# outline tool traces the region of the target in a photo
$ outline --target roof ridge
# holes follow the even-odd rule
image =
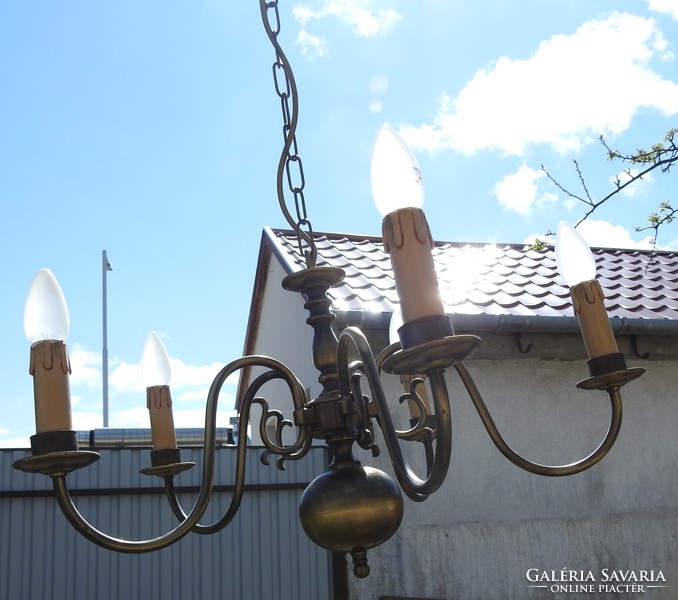
[[[489,246],[508,247],[515,249],[526,249],[538,253],[542,253],[554,250],[554,243],[547,244],[544,250],[534,250],[530,244],[515,242],[498,242],[434,240],[435,247],[447,245],[458,247],[470,246],[485,247]],[[622,248],[607,246],[591,246],[592,252],[604,252],[629,254],[636,253],[648,256],[678,256],[678,250],[630,248]],[[317,231],[312,232],[316,238],[357,240],[375,241],[382,242],[382,236],[373,234],[363,234]],[[291,229],[271,227],[264,227],[273,233],[275,238],[279,235],[292,236],[296,237],[296,233]]]

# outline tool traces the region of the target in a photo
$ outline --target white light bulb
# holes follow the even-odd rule
[[[171,374],[171,370],[169,356],[160,338],[156,332],[153,331],[148,334],[144,347],[141,360],[142,379],[146,387],[169,385]]]
[[[398,209],[407,207],[422,208],[424,199],[424,186],[422,174],[415,156],[403,140],[388,124],[384,124],[380,129],[374,141],[371,160],[371,184],[373,200],[380,213],[384,216]]]
[[[566,282],[568,286],[572,287],[582,282],[594,280],[596,275],[595,259],[588,245],[577,231],[568,223],[561,221],[558,225],[556,232],[556,241],[555,245],[557,266],[560,274]]]
[[[24,328],[27,338],[33,343],[43,340],[54,340],[67,341],[70,329],[70,321],[66,301],[62,291],[56,279],[49,269],[41,269],[34,276],[27,295],[24,312]]]

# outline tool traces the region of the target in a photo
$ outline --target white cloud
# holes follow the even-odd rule
[[[115,428],[141,428],[145,429],[150,428],[150,420],[148,410],[143,406],[138,406],[119,410],[111,415],[111,426]],[[204,427],[205,421],[205,412],[204,408],[185,409],[179,408],[175,404],[173,407],[173,417],[175,428],[200,428]],[[229,426],[229,420],[235,413],[228,408],[217,413],[217,427],[225,427]],[[85,429],[91,429],[95,427],[101,427],[100,422],[93,427],[88,427]]]
[[[175,427],[182,428],[204,427],[205,421],[205,412],[203,408],[197,408],[195,409],[177,409],[173,410]],[[232,407],[223,407],[226,409],[218,412],[216,422],[217,427],[228,427],[230,423],[230,417],[235,415],[236,413],[229,409]]]
[[[103,423],[101,354],[74,344],[69,351],[72,369],[70,384],[73,425],[76,430],[87,430],[101,427]],[[111,358],[109,370],[109,385],[110,399],[109,425],[113,427],[146,428],[150,426],[146,402],[145,389],[141,376],[140,364],[127,362],[118,358]],[[205,405],[209,389],[215,377],[224,366],[219,363],[204,365],[193,365],[171,357],[171,383],[177,426],[204,426]],[[220,413],[233,410],[235,397],[235,387],[238,382],[239,372],[235,372],[225,382],[220,395]],[[184,410],[180,405],[200,402],[199,408]],[[11,434],[0,430],[0,445],[6,445],[1,437]]]
[[[208,397],[209,387],[195,388],[179,394],[173,394],[173,398],[176,403],[200,403],[204,406]],[[226,385],[221,390],[219,397],[219,407],[229,410],[235,406],[235,384],[231,384],[231,390],[227,389],[229,384],[227,379]]]
[[[201,387],[199,388],[191,389],[185,392],[178,394],[173,394],[173,400],[176,402],[200,402],[205,403],[209,391],[209,387]]]
[[[0,439],[0,448],[30,448],[30,438],[29,434],[24,436],[20,436],[10,437]]]
[[[103,417],[101,412],[77,411],[72,411],[72,420],[73,428],[78,431],[85,431],[101,427],[103,423]]]
[[[561,153],[576,152],[595,135],[619,133],[627,129],[636,111],[643,107],[657,110],[666,115],[678,114],[678,84],[661,78],[649,65],[653,59],[665,59],[666,43],[654,20],[623,13],[615,13],[605,20],[585,22],[573,35],[556,35],[541,43],[534,55],[525,61],[503,57],[477,73],[455,99],[445,93],[439,100],[439,109],[433,123],[401,128],[401,133],[412,146],[431,149],[449,147],[469,155],[485,149],[515,155],[522,155],[529,144],[548,144]]]
[[[653,179],[652,174],[649,173],[641,179],[637,180],[622,191],[621,194],[630,197],[640,196],[644,191],[644,189]],[[637,176],[639,172],[637,169],[629,169],[621,172],[616,176],[611,178],[611,182],[615,187],[619,182],[619,185],[623,185],[633,177]]]
[[[632,234],[622,226],[616,225],[603,220],[587,219],[577,226],[577,230],[588,244],[593,247],[623,248],[628,249],[632,248],[645,249],[652,249],[651,236],[647,236],[640,240],[633,239]]]
[[[537,199],[537,188],[536,181],[546,174],[540,169],[535,170],[523,164],[519,168],[516,172],[506,176],[495,185],[494,192],[501,206],[509,210],[515,211],[521,214],[525,215],[530,213],[533,205]]]
[[[185,363],[179,359],[171,359],[171,384],[172,388],[177,389],[200,386],[201,387],[209,387],[217,374],[222,369],[223,364],[217,363],[213,363],[209,365],[190,365]],[[230,382],[237,381],[238,374],[234,374],[229,378]]]
[[[113,368],[109,370],[109,385],[111,389],[121,392],[138,392],[145,389],[142,380],[140,367],[139,363],[128,363],[125,361],[119,361]]]
[[[110,416],[110,422],[112,427],[119,428],[150,428],[150,419],[149,412],[145,405],[140,405],[115,411]]]
[[[594,247],[629,249],[652,249],[652,245],[651,236],[646,236],[639,240],[634,239],[633,234],[623,226],[615,225],[604,220],[586,219],[577,226],[577,231],[584,239],[589,246]],[[531,244],[537,239],[550,243],[554,243],[554,238],[549,239],[542,233],[528,235],[524,240],[524,244]]]
[[[390,9],[374,9],[370,7],[373,2],[369,0],[323,0],[320,4],[318,11],[305,4],[293,6],[293,13],[298,22],[304,27],[312,20],[317,20],[328,17],[334,17],[349,25],[354,33],[360,37],[371,37],[385,33],[403,17],[397,11]]]
[[[327,44],[325,39],[316,35],[312,35],[305,30],[300,30],[297,36],[297,42],[301,47],[302,55],[317,58],[324,58],[327,54]]]
[[[297,21],[304,27],[309,21],[315,17],[315,13],[309,6],[305,5],[295,5],[292,10],[294,16]]]
[[[72,373],[70,379],[71,386],[83,386],[89,389],[100,389],[102,386],[102,356],[100,352],[93,352],[77,344],[68,349]]]
[[[648,5],[649,9],[655,11],[665,13],[669,15],[674,19],[678,20],[678,3],[674,0],[648,0]]]
[[[190,365],[185,363],[180,359],[170,358],[171,378],[170,384],[173,390],[179,390],[187,388],[200,388],[209,387],[216,375],[224,365],[217,363],[213,363],[209,365]],[[139,363],[128,363],[124,361],[118,361],[116,365],[111,369],[109,377],[109,384],[112,389],[122,392],[138,392],[145,390],[141,376],[141,371]],[[234,374],[229,378],[230,382],[237,381],[238,374]]]

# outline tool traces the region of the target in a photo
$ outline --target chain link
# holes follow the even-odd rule
[[[278,199],[283,214],[296,233],[299,251],[305,258],[307,269],[316,266],[317,250],[313,237],[313,229],[309,219],[304,195],[305,181],[302,159],[298,152],[296,133],[298,114],[298,106],[296,85],[292,71],[277,39],[281,29],[279,6],[278,0],[260,0],[260,9],[265,30],[276,52],[276,59],[272,66],[275,91],[279,98],[283,123],[284,146],[279,162],[277,178]],[[288,209],[284,190],[283,179],[286,179],[288,191],[293,197],[296,216],[296,221]]]

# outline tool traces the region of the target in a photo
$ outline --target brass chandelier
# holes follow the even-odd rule
[[[245,391],[239,405],[241,426],[246,429],[253,404],[261,407],[259,429],[265,449],[260,459],[265,465],[274,454],[281,469],[286,460],[299,460],[307,454],[315,440],[325,441],[332,459],[326,471],[305,488],[300,504],[300,519],[305,532],[318,545],[334,552],[351,553],[357,578],[369,575],[366,551],[387,541],[399,529],[404,509],[401,489],[412,501],[423,501],[445,482],[451,455],[451,414],[445,372],[454,367],[494,444],[510,461],[526,471],[551,477],[571,475],[589,468],[602,459],[615,442],[622,420],[621,387],[645,371],[627,367],[613,337],[591,252],[573,228],[561,223],[555,244],[558,267],[568,284],[588,355],[589,377],[577,385],[582,389],[607,391],[612,406],[608,432],[594,453],[577,462],[556,467],[533,462],[516,453],[501,436],[464,361],[481,344],[475,335],[456,335],[441,302],[431,251],[434,243],[422,207],[423,185],[416,159],[394,131],[384,126],[376,138],[372,159],[372,184],[374,199],[383,214],[383,242],[391,260],[402,317],[397,341],[375,356],[363,331],[352,326],[335,335],[327,290],[343,281],[343,269],[318,265],[313,230],[305,207],[303,170],[295,139],[298,116],[296,83],[279,41],[280,18],[277,0],[259,0],[263,25],[277,55],[272,70],[283,117],[284,145],[277,168],[277,191],[281,211],[296,233],[306,268],[283,279],[284,289],[302,294],[313,334],[312,356],[322,390],[316,398],[309,398],[302,383],[284,363],[266,356],[246,356],[229,363],[216,375],[207,397],[201,487],[191,511],[184,511],[175,492],[173,477],[195,465],[181,460],[173,424],[167,355],[157,335],[150,334],[141,359],[153,435],[152,464],[141,473],[162,478],[177,525],[170,531],[147,541],[118,539],[98,530],[80,514],[68,490],[67,473],[98,461],[99,453],[79,449],[71,421],[69,383],[70,366],[65,340],[68,334],[69,319],[63,294],[50,271],[39,271],[31,285],[25,309],[25,328],[31,342],[30,369],[34,382],[36,433],[31,439],[31,455],[13,463],[16,469],[51,476],[58,504],[71,525],[88,540],[113,551],[139,554],[164,548],[191,532],[210,535],[226,527],[234,519],[243,496],[247,435],[238,436],[234,490],[228,509],[218,521],[207,525],[199,523],[210,500],[215,479],[216,417],[219,392],[229,375],[256,367],[258,374]],[[396,430],[380,378],[382,372],[410,377],[411,383],[399,401],[409,400],[413,417],[410,430]],[[384,472],[362,464],[353,455],[354,443],[376,456],[375,423],[381,430],[397,482]],[[257,394],[267,382],[281,379],[289,391],[293,419],[287,420]],[[426,458],[426,474],[418,475],[410,466],[401,449],[402,441],[422,444]],[[296,440],[284,444],[282,430],[290,425],[296,426]],[[284,182],[293,198],[295,218],[288,209]],[[430,381],[430,404],[423,391],[423,377]],[[274,434],[266,427],[274,421]]]

